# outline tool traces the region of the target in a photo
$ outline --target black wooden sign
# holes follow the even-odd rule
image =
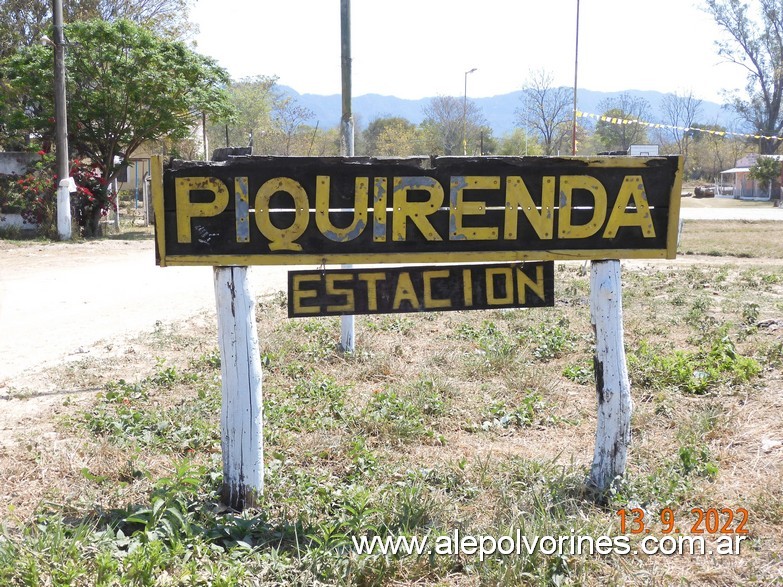
[[[209,265],[382,263],[487,262],[562,259],[659,258],[675,256],[681,180],[681,157],[529,158],[507,157],[452,157],[393,159],[365,158],[243,157],[220,163],[171,162],[164,171],[161,160],[153,165],[158,261],[160,265]]]
[[[511,264],[490,264],[392,267],[355,269],[288,271],[289,317],[367,314],[535,307],[554,306],[554,261]]]

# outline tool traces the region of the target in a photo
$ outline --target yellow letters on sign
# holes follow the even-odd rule
[[[588,238],[599,231],[606,215],[607,203],[607,195],[605,187],[595,178],[585,175],[563,176],[560,180],[560,190],[559,229],[558,233],[560,238],[579,239]],[[594,203],[593,214],[588,223],[574,226],[571,222],[571,216],[573,205],[573,192],[578,189],[592,193]]]
[[[603,238],[614,238],[620,226],[638,226],[642,231],[643,236],[647,238],[655,238],[655,232],[643,181],[641,176],[625,176],[610,217],[603,234]],[[633,199],[635,210],[629,212],[625,209],[629,206],[631,199]]]
[[[377,282],[385,280],[386,276],[385,272],[372,272],[370,273],[359,273],[358,277],[359,281],[364,281],[367,283],[368,299],[368,309],[375,312],[378,308],[377,297]]]
[[[486,293],[489,305],[499,305],[513,303],[513,276],[511,267],[490,268],[485,272]],[[496,296],[495,281],[495,276],[502,276],[505,287],[506,296],[502,297]]]
[[[175,196],[177,216],[177,237],[179,243],[192,243],[191,224],[191,219],[217,216],[226,209],[229,199],[229,193],[227,188],[221,180],[211,177],[187,177],[175,179]],[[193,203],[190,196],[192,191],[208,191],[213,193],[214,201],[205,203]]]
[[[280,177],[266,181],[257,192],[255,200],[255,220],[260,231],[269,241],[269,247],[271,251],[289,250],[294,251],[302,251],[302,246],[294,241],[303,235],[309,223],[309,203],[307,193],[300,183],[290,178]],[[270,199],[278,192],[288,193],[293,199],[295,217],[293,222],[288,228],[282,229],[277,227],[271,222],[270,211]]]
[[[526,290],[529,288],[540,299],[545,299],[545,289],[546,283],[544,277],[544,266],[539,264],[535,267],[536,271],[536,281],[533,281],[525,272],[520,269],[516,271],[517,280],[518,302],[522,304],[526,303]]]
[[[330,198],[330,176],[317,176],[316,185],[316,223],[320,232],[328,239],[337,242],[346,242],[357,238],[363,231],[367,224],[369,194],[368,193],[369,177],[356,177],[355,182],[355,191],[353,211],[354,215],[352,223],[347,228],[339,228],[333,225],[329,218]]]
[[[499,190],[500,178],[496,176],[453,176],[450,181],[450,240],[497,240],[498,230],[494,227],[475,227],[465,228],[462,223],[463,215],[484,215],[486,211],[486,203],[481,201],[464,201],[464,191],[481,189],[488,190]]]
[[[407,272],[402,272],[399,276],[392,307],[396,310],[400,309],[403,301],[407,301],[411,304],[413,308],[419,308],[420,304],[409,273]]]
[[[314,289],[302,289],[300,285],[304,282],[320,282],[320,276],[304,275],[294,275],[294,286],[292,290],[294,310],[297,315],[306,314],[317,314],[321,311],[319,306],[302,306],[302,300],[308,298],[317,298],[318,291]]]
[[[444,197],[443,187],[436,179],[426,176],[419,177],[394,177],[393,184],[393,241],[405,241],[407,233],[407,221],[409,217],[421,232],[426,240],[433,241],[439,241],[443,240],[429,221],[427,217],[437,211],[443,203]],[[423,202],[409,201],[408,196],[409,191],[427,191],[430,195],[429,199]]]
[[[432,291],[432,279],[447,279],[450,274],[449,270],[442,270],[424,271],[422,275],[423,276],[424,290],[424,305],[426,309],[447,308],[451,306],[451,299],[445,299],[433,298]]]
[[[504,225],[505,240],[517,240],[518,228],[518,209],[521,208],[539,238],[543,240],[549,240],[553,238],[554,212],[555,177],[551,176],[544,176],[542,181],[541,208],[540,213],[530,193],[521,176],[508,176],[506,180],[506,209]]]
[[[344,296],[345,303],[327,306],[327,310],[334,311],[352,310],[355,304],[354,299],[354,291],[351,287],[345,288],[340,288],[336,287],[340,282],[351,281],[351,276],[347,277],[331,273],[326,275],[326,294],[331,295]]]

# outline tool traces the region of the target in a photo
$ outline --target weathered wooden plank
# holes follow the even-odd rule
[[[160,208],[164,215],[157,228],[165,237],[159,264],[261,264],[340,263],[405,262],[412,255],[429,255],[426,261],[494,261],[531,259],[658,258],[675,256],[672,217],[679,217],[680,157],[579,159],[543,158],[451,158],[390,160],[361,158],[248,158],[222,164],[173,164],[163,173]]]

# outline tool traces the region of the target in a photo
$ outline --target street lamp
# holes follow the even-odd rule
[[[475,72],[478,68],[473,68],[470,70],[465,72],[464,77],[464,90],[463,113],[463,155],[467,155],[466,130],[467,108],[467,78],[468,74]]]

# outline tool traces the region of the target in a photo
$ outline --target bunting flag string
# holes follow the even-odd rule
[[[695,127],[685,127],[660,123],[655,123],[634,119],[626,119],[578,111],[576,113],[577,117],[590,118],[617,125],[632,124],[638,124],[649,128],[660,129],[664,128],[678,130],[686,132],[690,131],[710,134],[723,137],[728,136],[752,139],[761,139],[783,141],[783,136],[771,136],[733,132],[729,131],[720,131]]]

